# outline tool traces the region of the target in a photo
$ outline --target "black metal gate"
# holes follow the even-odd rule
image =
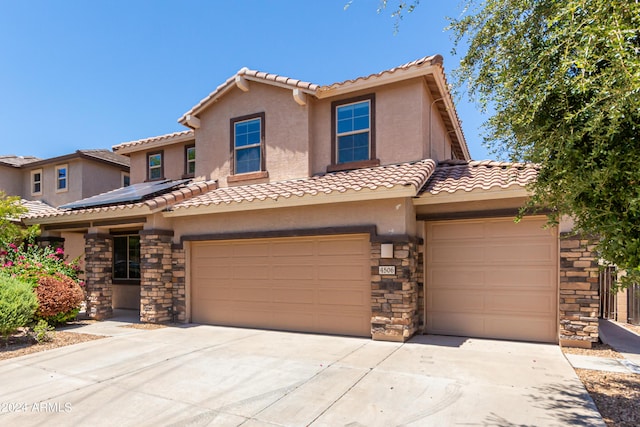
[[[599,276],[600,302],[600,317],[606,319],[616,320],[617,316],[617,302],[615,293],[612,289],[613,284],[615,283],[617,271],[615,266],[607,266],[601,268]]]
[[[635,284],[627,289],[628,294],[628,320],[630,324],[640,325],[640,284]]]

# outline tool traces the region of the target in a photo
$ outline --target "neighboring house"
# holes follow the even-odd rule
[[[351,335],[401,341],[419,332],[590,345],[597,337],[597,291],[591,293],[586,249],[578,254],[581,242],[575,239],[559,241],[557,228],[544,228],[545,216],[528,217],[516,224],[512,219],[529,195],[525,186],[537,177],[534,165],[471,160],[442,67],[442,57],[436,54],[379,73],[325,86],[242,68],[179,119],[189,130],[116,145],[114,151],[131,157],[131,186],[69,204],[57,212],[31,216],[28,223],[39,223],[50,233],[63,230],[85,236],[89,315],[98,318],[110,317],[113,307],[139,307],[141,320],[149,322],[177,321]]]
[[[25,156],[5,155],[0,156],[0,190],[11,196],[21,196],[23,205],[29,209],[30,214],[37,215],[53,211],[57,207],[129,184],[129,158],[105,149],[78,150],[67,155],[46,159]],[[65,239],[66,251],[70,258],[75,258],[84,254],[84,238],[76,233],[59,232],[61,233],[48,233],[50,241],[55,238]]]

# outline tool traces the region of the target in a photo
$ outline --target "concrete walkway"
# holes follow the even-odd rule
[[[630,374],[628,373],[640,374],[640,335],[636,334],[613,321],[606,319],[599,319],[599,330],[600,338],[602,342],[609,345],[623,356],[625,359],[605,358],[591,356],[568,354],[564,354],[574,368],[595,370],[612,372]]]
[[[63,425],[68,426],[268,426],[381,426],[466,425],[605,426],[591,399],[557,345],[553,345],[437,336],[417,336],[406,343],[377,342],[369,339],[196,325],[184,325],[153,330],[122,328],[127,323],[117,319],[77,328],[79,332],[97,333],[109,329],[117,334],[107,338],[33,354],[0,362],[0,405],[0,425],[23,426]]]

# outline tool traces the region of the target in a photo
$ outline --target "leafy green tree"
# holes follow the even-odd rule
[[[483,108],[489,107],[494,111],[485,126],[485,142],[497,152],[513,160],[534,162],[540,165],[539,177],[532,187],[534,195],[527,208],[544,207],[552,211],[549,219],[556,222],[563,214],[575,218],[577,230],[598,237],[598,249],[602,257],[626,270],[630,278],[636,280],[640,277],[640,2],[636,0],[465,0],[464,13],[458,18],[449,20],[458,46],[469,46],[453,76],[458,90],[464,89]],[[418,1],[408,2],[415,7]]]
[[[22,236],[22,230],[20,226],[16,221],[20,218],[20,216],[26,213],[27,209],[23,206],[19,204],[20,198],[16,196],[7,196],[5,192],[0,190],[0,243],[11,243],[18,239]]]

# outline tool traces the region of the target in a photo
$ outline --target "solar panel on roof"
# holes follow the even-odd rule
[[[182,185],[190,181],[188,178],[184,180],[169,180],[149,182],[134,184],[94,196],[60,206],[59,209],[70,209],[70,210],[112,205],[137,202],[159,195]]]

